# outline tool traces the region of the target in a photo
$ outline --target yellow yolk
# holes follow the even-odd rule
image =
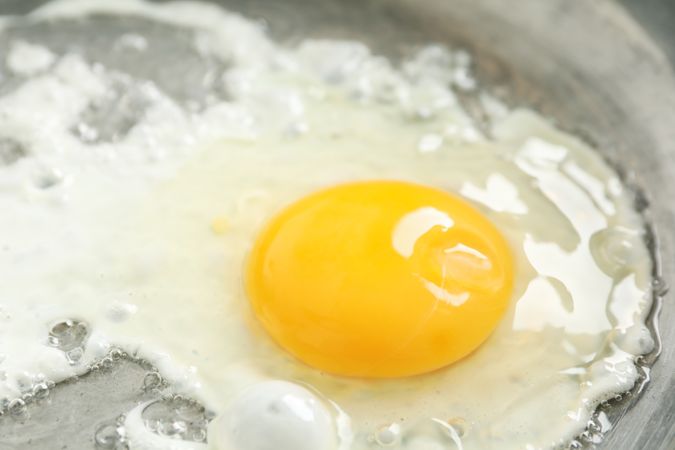
[[[443,191],[411,183],[392,181],[371,181],[341,185],[312,194],[292,204],[271,220],[255,243],[248,266],[247,289],[255,313],[270,335],[284,348],[309,365],[333,374],[367,377],[398,377],[424,373],[443,367],[469,354],[487,338],[505,312],[512,291],[513,261],[507,243],[495,227],[478,211],[462,200]]]

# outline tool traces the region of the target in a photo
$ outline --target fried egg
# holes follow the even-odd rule
[[[102,14],[137,17],[194,31],[194,46],[200,53],[227,64],[219,85],[227,93],[196,109],[180,103],[151,81],[127,80],[144,109],[135,122],[116,138],[105,139],[82,118],[108,97],[121,75],[74,52],[59,53],[32,42],[14,42],[4,64],[22,81],[0,99],[0,209],[6,216],[0,224],[0,396],[8,405],[45,380],[55,383],[85,371],[115,348],[153,363],[174,392],[196,399],[215,414],[204,436],[182,439],[153,430],[143,418],[144,404],[124,415],[125,440],[130,449],[186,448],[224,450],[513,449],[562,447],[584,430],[597,404],[632,388],[638,377],[636,358],[651,351],[655,342],[645,322],[651,306],[652,259],[645,243],[646,226],[634,207],[634,194],[594,150],[530,110],[512,109],[479,90],[469,71],[469,55],[437,45],[424,46],[399,64],[390,61],[357,42],[307,39],[291,47],[276,43],[253,21],[207,4],[61,1],[46,5],[28,16],[37,23]],[[479,123],[467,114],[454,91],[469,90],[484,107],[490,124]],[[146,47],[140,30],[116,43],[144,53]]]

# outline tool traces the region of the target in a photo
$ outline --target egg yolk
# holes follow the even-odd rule
[[[314,193],[290,205],[273,218],[256,240],[248,263],[246,284],[250,301],[259,320],[272,337],[285,349],[310,366],[338,375],[389,378],[425,373],[445,366],[469,354],[489,336],[505,312],[512,290],[514,264],[507,243],[497,229],[478,211],[460,198],[443,191],[412,183],[393,181],[369,181],[341,185]]]

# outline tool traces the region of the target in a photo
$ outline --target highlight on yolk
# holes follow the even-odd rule
[[[248,263],[246,284],[249,297],[255,313],[269,334],[285,349],[310,366],[338,375],[366,377],[401,377],[429,372],[455,362],[477,348],[491,333],[505,312],[512,292],[513,260],[505,239],[481,213],[460,198],[443,191],[421,185],[396,181],[368,181],[341,185],[314,193],[292,204],[271,220],[256,241]]]

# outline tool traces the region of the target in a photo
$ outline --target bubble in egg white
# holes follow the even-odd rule
[[[401,439],[401,428],[398,424],[394,423],[387,425],[381,426],[376,432],[374,438],[375,442],[381,446],[387,447],[388,446],[390,447],[399,444]]]
[[[216,421],[211,426],[209,434],[216,439],[216,447],[222,450],[275,450],[279,449],[312,450],[332,450],[335,445],[335,429],[331,415],[320,399],[306,389],[298,385],[283,381],[268,381],[252,386],[229,405],[227,411]]]

